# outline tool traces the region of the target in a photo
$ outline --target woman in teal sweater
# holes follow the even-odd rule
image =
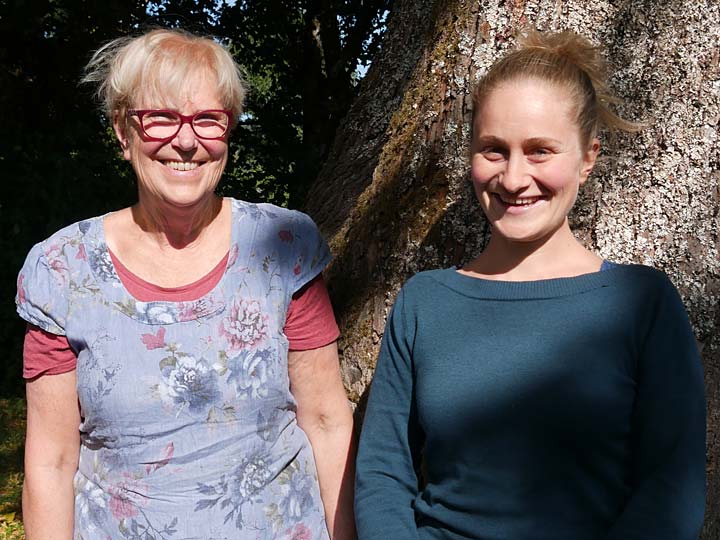
[[[581,246],[569,228],[567,216],[599,155],[598,128],[633,130],[636,126],[611,113],[600,54],[588,41],[572,33],[529,35],[520,48],[494,65],[475,90],[471,169],[476,194],[493,231],[488,247],[465,267],[419,273],[403,287],[388,321],[363,428],[357,465],[356,516],[360,540],[688,540],[697,538],[703,521],[705,470],[705,409],[701,363],[687,316],[675,288],[663,273],[644,266],[612,264]]]

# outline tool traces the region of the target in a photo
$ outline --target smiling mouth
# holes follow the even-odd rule
[[[519,207],[528,207],[533,205],[539,201],[545,198],[540,196],[532,197],[517,197],[519,198],[503,196],[498,194],[494,194],[494,198],[495,197],[506,206]]]
[[[180,171],[188,171],[193,170],[199,167],[203,163],[199,162],[193,162],[171,161],[163,161],[162,163],[169,168]]]

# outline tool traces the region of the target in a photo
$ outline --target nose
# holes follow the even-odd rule
[[[506,163],[506,167],[500,178],[500,183],[505,190],[509,193],[516,193],[528,187],[531,182],[531,177],[524,160],[522,156],[510,155]]]
[[[192,127],[189,123],[184,123],[176,135],[172,142],[173,145],[184,151],[194,150],[197,146],[198,142]]]

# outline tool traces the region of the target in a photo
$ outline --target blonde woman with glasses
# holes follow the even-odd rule
[[[352,491],[352,416],[340,379],[336,343],[338,332],[321,274],[331,255],[311,219],[296,211],[220,197],[214,193],[227,163],[229,135],[241,113],[245,89],[237,64],[217,41],[174,30],[155,30],[139,37],[117,39],[99,50],[90,62],[85,80],[95,82],[125,158],[130,161],[137,177],[138,197],[136,205],[70,225],[33,247],[18,278],[17,311],[28,323],[24,352],[24,375],[27,380],[28,417],[23,508],[28,540],[65,539],[272,539],[317,540],[353,538]]]

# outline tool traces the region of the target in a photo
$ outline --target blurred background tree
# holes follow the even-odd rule
[[[237,61],[244,67],[250,88],[245,112],[231,138],[230,155],[221,193],[243,199],[298,207],[326,157],[337,126],[357,92],[358,82],[378,49],[391,0],[163,0],[152,2],[145,0],[0,0],[0,110],[4,119],[0,133],[0,162],[4,179],[0,205],[0,246],[6,262],[0,268],[0,341],[7,356],[0,369],[0,396],[22,395],[21,352],[24,323],[14,313],[15,278],[30,247],[64,225],[131,204],[135,197],[133,173],[120,157],[111,128],[92,98],[93,88],[79,85],[83,67],[94,49],[117,36],[142,32],[154,26],[178,27],[214,37],[229,46]]]

